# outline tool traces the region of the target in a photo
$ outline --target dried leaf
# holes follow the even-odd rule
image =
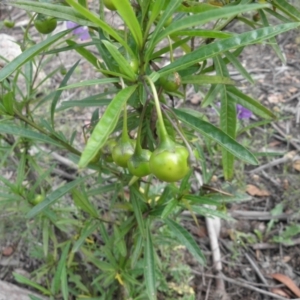
[[[14,248],[12,246],[9,246],[5,247],[2,251],[2,255],[5,256],[9,256],[13,254],[14,250]]]
[[[299,160],[295,160],[293,163],[293,168],[298,171],[300,171],[300,158]]]
[[[300,290],[293,280],[287,276],[279,273],[274,273],[276,274],[271,274],[271,277],[276,280],[282,283],[286,286],[298,297],[300,297]]]
[[[253,185],[249,184],[248,186],[247,184],[246,192],[252,196],[256,196],[261,197],[269,196],[271,194],[266,190],[259,189],[258,187],[257,187]]]
[[[283,290],[279,288],[272,288],[270,291],[275,294],[281,296],[285,298],[290,299],[290,296]]]
[[[268,101],[271,103],[278,103],[283,101],[283,95],[281,94],[272,94],[268,97]]]

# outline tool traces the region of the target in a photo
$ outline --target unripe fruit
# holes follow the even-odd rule
[[[159,82],[164,89],[165,90],[169,92],[175,92],[179,88],[181,84],[181,80],[180,75],[176,72],[174,73],[169,75],[165,77],[161,77],[159,80]]]
[[[150,169],[149,162],[152,152],[148,150],[144,149],[142,149],[140,154],[135,154],[129,158],[127,165],[130,173],[138,177],[142,177],[150,174],[151,173]]]
[[[34,199],[31,200],[30,203],[35,206],[36,205],[43,201],[45,198],[45,196],[41,194],[37,194]]]
[[[124,167],[122,168],[127,168],[127,163],[130,157],[133,155],[135,146],[135,141],[133,140],[129,140],[125,142],[124,143],[121,139],[113,149],[112,154],[113,161],[119,166]]]
[[[106,8],[113,11],[117,9],[116,8],[112,1],[110,0],[103,0],[103,2]]]
[[[15,22],[10,20],[7,20],[7,19],[3,21],[3,24],[8,28],[13,28],[15,24]]]
[[[173,182],[177,181],[181,179],[188,173],[189,169],[188,161],[189,153],[187,149],[183,146],[174,144],[174,147],[164,147],[164,145],[159,146],[153,153],[151,156],[149,164],[151,173],[152,173],[159,179],[163,181],[169,182]]]
[[[56,18],[48,16],[42,14],[38,14],[34,21],[34,25],[38,32],[42,33],[43,34],[48,34],[55,30],[56,26],[57,26],[57,22]]]

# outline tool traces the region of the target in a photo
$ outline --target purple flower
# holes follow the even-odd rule
[[[239,104],[238,103],[236,107],[237,109],[237,115],[239,119],[250,119],[252,115],[252,112],[246,108]]]
[[[237,115],[238,119],[250,119],[252,115],[252,112],[246,108],[239,104],[236,105]],[[216,105],[219,107],[221,106],[221,104],[219,101]]]
[[[89,39],[90,37],[89,31],[87,26],[79,26],[78,24],[71,21],[67,21],[66,23],[66,27],[69,29],[76,28],[73,30],[73,34],[77,35],[82,41]]]

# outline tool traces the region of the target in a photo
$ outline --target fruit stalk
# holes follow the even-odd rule
[[[153,96],[158,118],[160,134],[161,142],[163,143],[168,141],[169,139],[168,135],[163,119],[159,101],[157,92],[154,84],[152,80],[147,76],[146,75],[146,79],[149,83],[150,87],[152,91]]]

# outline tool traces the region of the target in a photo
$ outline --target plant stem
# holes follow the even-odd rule
[[[20,113],[16,110],[14,110],[15,117],[29,125],[37,130],[42,133],[49,137],[58,142],[68,150],[74,154],[81,156],[81,152],[77,150],[70,145],[64,141],[60,139],[56,136],[52,134],[50,134],[45,130],[27,118]]]
[[[152,81],[148,76],[145,77],[149,84],[152,91],[153,96],[155,105],[156,108],[159,125],[160,135],[162,142],[166,141],[168,138],[168,133],[167,133],[163,119],[159,101],[156,89],[153,82]]]
[[[170,61],[171,63],[174,62],[173,50],[172,46],[172,42],[170,36],[168,36],[168,39],[170,51]]]
[[[147,106],[149,102],[148,98],[143,107],[143,108],[140,119],[137,135],[136,146],[134,154],[138,155],[139,154],[140,154],[142,149],[141,144],[141,139],[142,127],[145,114]]]
[[[175,129],[179,135],[182,139],[188,150],[189,154],[189,159],[190,163],[194,163],[196,161],[194,153],[190,145],[185,137],[183,133],[183,130],[181,129],[179,124],[177,120],[176,121],[177,124],[175,124],[168,114],[165,111],[165,115],[169,121]],[[167,106],[163,105],[167,110],[174,114]]]
[[[123,143],[127,142],[129,139],[128,133],[127,118],[127,106],[125,102],[123,113],[123,129],[121,139]]]

